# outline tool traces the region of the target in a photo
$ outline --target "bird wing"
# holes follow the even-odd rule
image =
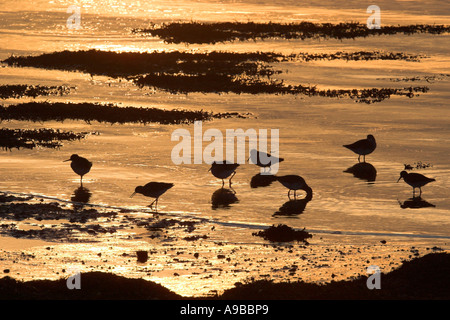
[[[359,140],[351,144],[346,145],[342,145],[345,147],[349,149],[357,149],[366,147],[367,144],[367,140],[365,139],[361,139],[363,140]]]
[[[417,173],[409,173],[408,175],[408,179],[414,182],[429,181],[435,181],[435,179],[431,178],[429,178],[421,174]]]
[[[231,170],[233,170],[237,168],[238,166],[239,168],[239,164],[235,163],[225,163],[223,164],[224,168]]]

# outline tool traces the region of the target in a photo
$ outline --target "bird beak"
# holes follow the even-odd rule
[[[131,198],[137,193],[135,192],[133,192],[130,197]]]
[[[397,181],[397,183],[402,179],[401,175]]]
[[[209,168],[208,172],[211,171],[211,168]]]
[[[66,160],[62,161],[65,162],[72,160],[70,159],[68,159]]]

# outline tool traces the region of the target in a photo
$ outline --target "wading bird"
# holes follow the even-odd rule
[[[72,154],[70,158],[66,160],[64,160],[64,162],[69,161],[71,161],[71,169],[81,177],[80,180],[82,186],[82,180],[83,176],[89,172],[92,166],[92,162],[91,162],[85,158],[81,157],[76,154]]]
[[[219,163],[213,162],[210,169],[207,171],[211,171],[214,177],[221,179],[222,179],[222,186],[224,186],[224,179],[230,177],[229,180],[229,184],[231,187],[231,180],[234,176],[236,174],[236,170],[239,166],[239,164],[233,163]]]
[[[147,197],[151,197],[156,199],[148,206],[152,209],[154,202],[155,204],[155,212],[157,209],[158,198],[168,190],[174,186],[174,184],[172,183],[158,182],[150,182],[143,186],[138,186],[136,187],[134,192],[131,194],[130,198],[134,196],[137,193],[141,194]]]
[[[255,164],[260,167],[265,168],[269,167],[269,168],[274,164],[284,161],[284,158],[278,158],[268,153],[267,153],[260,151],[255,150],[257,149],[253,149],[250,151],[250,155],[249,160],[251,159],[253,164]]]
[[[294,190],[294,198],[296,198],[296,191],[298,190],[302,190],[306,191],[307,195],[306,196],[309,200],[312,199],[313,192],[311,188],[310,188],[302,177],[297,175],[283,175],[285,176],[280,176],[276,177],[277,181],[278,181],[284,186],[289,189],[288,193],[288,197],[290,200],[290,194],[291,190]]]
[[[396,181],[398,182],[403,178],[404,181],[412,187],[413,187],[413,197],[415,197],[415,188],[419,188],[420,191],[419,198],[422,193],[421,187],[422,187],[431,182],[436,181],[434,178],[429,178],[421,174],[417,173],[409,173],[405,171],[401,171],[399,179]]]
[[[358,156],[358,160],[360,163],[360,158],[362,154],[363,158],[364,163],[365,161],[365,156],[372,153],[376,148],[376,143],[375,139],[373,135],[369,134],[366,139],[359,140],[351,144],[345,145],[343,145],[344,147],[349,149],[360,156]]]

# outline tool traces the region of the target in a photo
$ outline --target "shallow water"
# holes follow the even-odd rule
[[[286,224],[295,228],[305,228],[316,234],[311,242],[317,256],[324,255],[328,245],[363,247],[371,243],[368,255],[381,251],[378,242],[383,239],[405,246],[447,247],[450,236],[450,164],[448,160],[450,110],[448,104],[450,75],[449,35],[396,35],[347,40],[267,40],[263,42],[241,42],[212,45],[168,45],[157,39],[132,35],[130,29],[145,26],[150,22],[166,22],[182,20],[221,21],[307,21],[322,22],[366,21],[368,14],[355,1],[339,6],[321,1],[304,7],[298,1],[258,2],[213,1],[209,2],[179,1],[169,7],[163,2],[83,2],[81,31],[69,31],[65,28],[66,10],[71,1],[40,1],[36,6],[11,4],[3,0],[0,24],[0,58],[65,50],[99,49],[124,51],[179,50],[275,51],[287,54],[299,52],[376,51],[401,52],[427,56],[419,62],[397,61],[322,61],[281,63],[275,68],[287,71],[280,76],[288,83],[339,89],[426,86],[431,90],[413,98],[395,97],[371,105],[356,103],[348,98],[336,98],[268,95],[200,94],[176,95],[150,89],[141,89],[128,82],[73,72],[51,71],[32,68],[0,67],[0,84],[76,85],[77,90],[68,96],[39,98],[35,100],[110,102],[124,105],[207,110],[215,112],[251,112],[249,119],[218,119],[203,123],[203,131],[213,127],[225,134],[226,129],[280,129],[280,155],[286,159],[280,166],[278,174],[300,174],[315,191],[311,202],[298,204],[297,211],[288,216],[273,215],[288,201],[287,190],[277,181],[266,187],[252,188],[250,182],[260,169],[252,164],[240,165],[233,180],[234,195],[227,199],[233,203],[216,206],[215,197],[222,184],[209,173],[207,164],[174,165],[170,158],[171,150],[178,143],[170,140],[174,129],[186,128],[194,135],[194,125],[114,125],[73,121],[36,123],[15,121],[2,123],[7,128],[57,128],[65,130],[100,132],[79,142],[66,143],[60,150],[41,149],[2,151],[0,155],[0,191],[35,195],[69,201],[79,186],[79,179],[64,160],[74,153],[87,157],[95,164],[82,182],[91,194],[89,204],[148,211],[149,200],[141,196],[129,197],[136,186],[152,181],[172,182],[176,185],[159,199],[159,211],[172,216],[187,218],[205,218],[218,227],[210,238],[197,247],[214,254],[218,252],[217,241],[237,245],[279,257],[285,265],[299,258],[262,248],[265,242],[250,236],[255,229],[274,224]],[[77,245],[26,241],[2,237],[2,264],[8,267],[18,252],[35,246],[43,261],[49,245],[61,254],[51,270],[36,262],[33,277],[53,277],[65,260],[61,257],[77,250],[84,254],[92,267],[98,250],[111,257],[103,265],[98,258],[98,268],[112,268],[114,272],[148,277],[187,295],[221,289],[234,283],[236,276],[231,276],[227,283],[197,281],[199,291],[183,289],[181,280],[195,278],[185,266],[164,265],[163,256],[159,256],[160,269],[142,270],[150,266],[139,266],[128,256],[136,247],[163,248],[165,244],[148,240],[145,230],[143,240],[127,239],[128,230],[119,236],[99,237],[102,243]],[[382,23],[450,23],[450,9],[439,2],[408,1],[404,2],[381,1]],[[366,158],[367,166],[376,176],[368,181],[344,171],[358,163],[357,156],[341,146],[365,137],[369,132],[377,138],[377,150]],[[402,181],[396,182],[405,165],[420,162],[432,164],[430,168],[415,170],[437,180],[423,188],[422,202],[411,202],[412,189]],[[391,81],[415,76],[440,76],[430,81]],[[171,250],[191,250],[194,243],[172,243]],[[326,276],[312,272],[302,278],[316,280]],[[391,254],[392,261],[407,257],[403,252],[398,255]],[[18,268],[15,276],[26,278],[22,269]],[[359,273],[366,260],[361,257]],[[390,260],[384,256],[383,263],[389,265]],[[180,276],[172,277],[175,268]],[[4,100],[5,105],[17,100]],[[116,256],[128,252],[121,259]]]

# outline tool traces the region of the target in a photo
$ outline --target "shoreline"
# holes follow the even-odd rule
[[[335,300],[419,300],[423,299],[444,300],[450,298],[450,279],[447,274],[450,266],[450,253],[433,253],[405,262],[398,268],[388,273],[380,273],[380,289],[367,289],[368,276],[362,276],[352,280],[342,281],[335,281],[322,285],[300,281],[275,283],[270,280],[259,280],[246,283],[240,283],[218,295],[206,297],[184,297],[154,282],[141,279],[132,279],[102,272],[93,272],[80,274],[80,284],[79,289],[67,289],[68,278],[62,278],[58,280],[38,280],[23,282],[8,276],[0,278],[0,299],[5,300],[110,300],[145,300],[149,299],[168,300],[308,300],[312,299]]]
[[[238,284],[257,282],[265,287],[270,285],[301,282],[319,286],[335,282],[352,282],[358,277],[366,276],[368,266],[377,265],[383,273],[390,273],[407,261],[442,252],[448,252],[448,242],[446,238],[409,237],[379,233],[323,232],[299,228],[281,228],[280,232],[264,233],[272,227],[211,220],[184,213],[161,213],[153,216],[137,208],[132,209],[85,205],[81,203],[20,195],[4,194],[0,199],[0,214],[3,218],[0,241],[0,276],[13,278],[20,282],[47,281],[53,286],[62,276],[69,277],[74,270],[84,275],[99,272],[111,274],[105,281],[112,281],[117,277],[121,277],[157,283],[181,297],[200,299],[224,294]],[[293,237],[286,240],[289,231]]]

